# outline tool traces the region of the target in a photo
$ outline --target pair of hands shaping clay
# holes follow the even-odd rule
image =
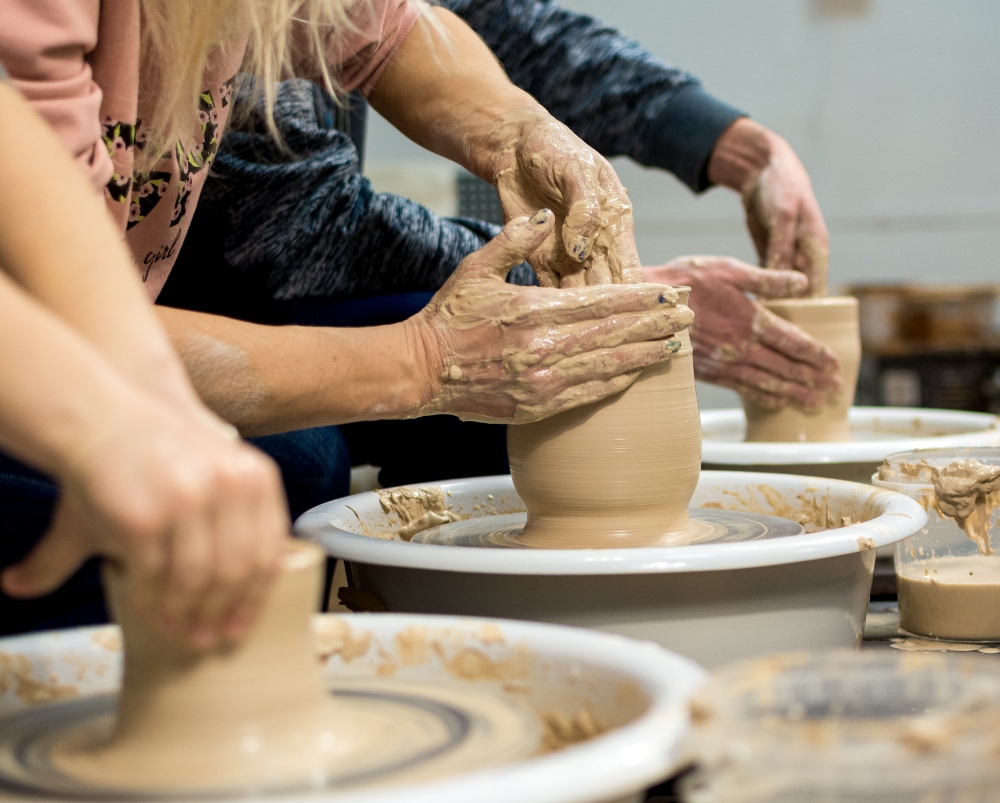
[[[656,310],[653,295],[671,299],[671,294],[655,290],[644,298],[610,286],[642,283],[692,287],[690,306],[697,320],[691,331],[696,377],[734,389],[760,408],[775,410],[791,404],[817,410],[842,387],[836,352],[752,298],[781,299],[826,293],[827,232],[802,164],[785,142],[751,121],[741,120],[723,135],[717,150],[722,156],[752,148],[760,169],[728,177],[744,199],[748,224],[767,270],[725,257],[682,257],[662,266],[641,268],[633,234],[632,212],[627,194],[608,162],[543,110],[528,107],[504,118],[495,141],[501,144],[485,172],[494,176],[506,217],[534,214],[540,207],[550,207],[555,221],[539,243],[540,230],[549,225],[535,217],[536,230],[513,221],[495,242],[468,258],[422,316],[430,364],[441,366],[440,377],[428,377],[426,384],[434,390],[417,414],[448,412],[473,420],[524,423],[609,396],[629,386],[643,367],[665,361],[677,348],[676,333],[692,321],[688,309]],[[503,285],[506,272],[524,258],[532,264],[544,289],[603,288],[600,292],[546,293]],[[502,355],[488,354],[493,337],[504,343]],[[527,321],[535,330],[518,329]]]
[[[665,285],[647,284],[527,288],[505,283],[506,274],[551,238],[556,217],[545,209],[530,218],[512,220],[495,240],[465,259],[445,286],[412,322],[423,341],[427,367],[440,366],[439,375],[428,377],[428,384],[437,388],[432,398],[419,410],[419,414],[451,413],[468,420],[525,423],[604,398],[629,386],[643,368],[668,360],[681,348],[676,333],[691,324],[692,312],[680,302],[677,291]]]

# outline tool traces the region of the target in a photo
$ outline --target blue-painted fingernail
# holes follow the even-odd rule
[[[679,339],[671,338],[666,340],[664,344],[667,351],[670,351],[671,354],[677,354],[681,348],[681,343]]]
[[[543,208],[537,212],[532,216],[531,221],[536,225],[542,225],[548,222],[552,212],[547,208]]]

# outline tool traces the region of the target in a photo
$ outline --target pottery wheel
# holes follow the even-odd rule
[[[728,543],[778,538],[802,534],[804,530],[800,524],[791,520],[769,515],[712,509],[696,508],[689,511],[690,519],[699,525],[694,536],[685,540],[684,544]],[[428,544],[469,547],[510,548],[528,548],[517,540],[526,523],[527,513],[516,513],[473,518],[432,527],[413,536],[412,542]]]
[[[110,730],[114,722],[117,694],[54,703],[6,717],[0,723],[0,798],[7,791],[31,791],[94,800],[176,798],[196,796],[255,796],[259,793],[288,793],[408,782],[524,760],[538,754],[543,736],[537,716],[514,702],[484,690],[472,691],[426,684],[382,679],[363,683],[351,682],[330,688],[338,715],[331,718],[330,738],[342,740],[344,746],[334,766],[325,767],[306,787],[268,787],[264,789],[193,789],[179,794],[103,788],[88,785],[60,771],[51,757],[56,744]],[[376,742],[358,744],[352,719],[359,717],[376,726]],[[260,761],[267,761],[266,749]]]

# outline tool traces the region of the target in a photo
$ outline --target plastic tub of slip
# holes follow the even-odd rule
[[[1000,498],[982,499],[988,525],[982,528],[981,544],[971,538],[955,520],[942,512],[936,500],[932,472],[970,460],[991,467],[1000,467],[1000,447],[918,450],[889,455],[872,479],[874,485],[904,494],[920,502],[928,513],[928,522],[918,533],[896,545],[895,564],[901,627],[911,633],[927,637],[961,641],[992,642],[1000,641],[1000,541],[997,513]]]

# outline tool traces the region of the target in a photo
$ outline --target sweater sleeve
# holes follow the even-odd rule
[[[52,127],[97,189],[101,190],[114,172],[111,160],[103,141],[100,121],[101,91],[95,82],[87,59],[97,45],[100,0],[4,0],[0,5],[0,58],[10,75],[13,84]]]
[[[209,226],[221,234],[225,261],[241,274],[265,277],[269,296],[278,300],[333,297],[344,293],[359,296],[438,289],[465,256],[480,247],[496,231],[487,224],[445,220],[407,198],[375,192],[369,181],[358,173],[357,154],[347,135],[318,124],[311,88],[303,82],[284,82],[279,93],[275,116],[286,147],[275,145],[260,114],[255,113],[224,137],[194,225]]]
[[[731,123],[745,114],[709,95],[696,77],[653,56],[644,46],[594,18],[563,9],[550,0],[439,0],[440,4],[462,17],[485,41],[499,59],[513,82],[537,98],[547,109],[599,152],[607,156],[625,155],[644,165],[669,170],[695,192],[708,188],[707,164],[717,139]]]
[[[418,0],[361,0],[354,3],[348,12],[350,25],[345,35],[342,26],[331,26],[331,33],[327,36],[324,54],[328,66],[340,89],[346,93],[357,90],[367,97],[393,55],[416,23],[423,8]],[[296,76],[318,81],[323,73],[310,58],[302,58],[296,66]],[[304,53],[311,52],[306,39],[312,32],[302,23],[295,31],[297,51]]]

